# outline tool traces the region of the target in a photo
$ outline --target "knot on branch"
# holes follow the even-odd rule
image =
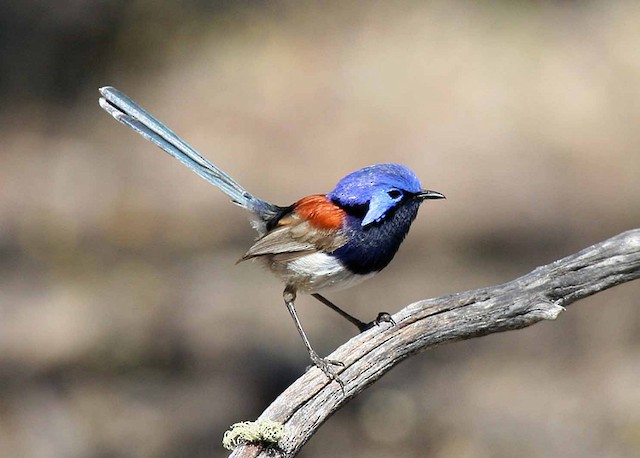
[[[509,308],[507,314],[513,319],[522,318],[527,325],[543,320],[555,320],[562,312],[566,311],[566,308],[550,300],[540,296],[535,296],[530,298],[524,298],[513,303]]]

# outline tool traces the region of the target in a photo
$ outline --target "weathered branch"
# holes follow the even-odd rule
[[[284,434],[277,446],[262,444],[248,444],[235,449],[230,457],[292,457],[328,417],[405,358],[440,344],[526,327],[545,319],[554,320],[566,306],[578,300],[611,287],[640,277],[640,228],[621,234],[557,261],[537,268],[532,272],[505,284],[417,302],[406,307],[393,316],[397,327],[376,327],[355,337],[337,349],[329,358],[345,362],[345,367],[339,374],[345,385],[344,395],[336,382],[329,382],[322,372],[315,368],[310,369],[275,400],[260,417],[285,424]]]

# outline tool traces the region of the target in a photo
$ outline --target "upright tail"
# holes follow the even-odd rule
[[[188,167],[201,177],[218,187],[230,197],[234,203],[254,213],[259,219],[254,226],[260,232],[264,231],[265,224],[273,217],[278,214],[281,208],[255,197],[247,191],[231,177],[205,158],[161,122],[133,101],[123,93],[112,87],[106,86],[99,89],[102,96],[99,100],[100,106],[117,120],[133,129],[145,138],[154,143]]]

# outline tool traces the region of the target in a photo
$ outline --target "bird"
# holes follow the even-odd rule
[[[283,299],[312,362],[331,380],[338,382],[344,391],[344,386],[335,368],[345,366],[342,362],[323,358],[314,350],[303,328],[295,307],[298,293],[309,294],[356,326],[360,332],[385,322],[395,325],[390,313],[382,312],[371,322],[363,322],[334,304],[320,293],[348,288],[374,276],[390,263],[408,233],[422,203],[427,200],[446,198],[441,192],[424,189],[415,173],[403,164],[391,163],[370,165],[350,173],[340,180],[330,192],[306,196],[287,206],[276,205],[254,196],[229,175],[208,160],[161,122],[123,93],[111,86],[100,87],[99,105],[114,118],[152,142],[203,178],[223,191],[237,205],[248,211],[251,224],[259,236],[238,262],[254,259],[261,261],[284,283]]]

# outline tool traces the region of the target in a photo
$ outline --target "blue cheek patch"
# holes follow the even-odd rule
[[[369,208],[362,221],[361,226],[364,227],[375,222],[381,221],[389,209],[393,207],[396,203],[388,194],[387,192],[381,189],[377,189],[372,195],[369,204]]]

